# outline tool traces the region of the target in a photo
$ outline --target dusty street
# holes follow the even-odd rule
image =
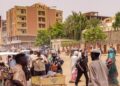
[[[69,82],[71,75],[71,62],[70,57],[63,53],[62,55],[61,53],[61,57],[62,57],[64,61],[63,70],[64,74],[66,77],[66,82],[67,86],[74,86],[74,84],[69,83]],[[116,64],[118,69],[119,77],[118,76],[119,83],[120,81],[120,55],[117,55],[116,60],[117,61]],[[84,76],[82,76],[81,81],[80,83],[79,81],[79,86],[85,86],[85,80]],[[102,55],[101,58],[101,60],[105,61],[107,57],[107,55]],[[89,56],[89,63],[91,59],[90,58]]]

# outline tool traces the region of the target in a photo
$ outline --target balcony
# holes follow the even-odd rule
[[[38,17],[45,17],[46,15],[45,11],[39,10],[38,11]]]
[[[17,22],[24,23],[26,23],[26,20],[17,19]]]
[[[22,16],[26,16],[26,13],[17,12],[16,14]]]
[[[17,22],[26,22],[27,20],[26,21],[26,16],[17,16]]]
[[[18,29],[17,34],[18,35],[26,35],[27,34],[27,30],[25,29]]]
[[[23,30],[28,28],[26,27],[18,27],[17,26],[18,30]]]
[[[17,28],[20,29],[27,29],[27,24],[24,22],[18,22],[17,24]]]
[[[23,16],[27,15],[26,11],[27,10],[23,9],[24,10],[21,9],[17,10],[16,14],[19,15]]]

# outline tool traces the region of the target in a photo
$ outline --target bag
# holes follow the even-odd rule
[[[54,64],[52,64],[50,68],[50,70],[54,71],[55,73],[57,71],[58,67]]]
[[[71,81],[75,81],[77,77],[77,72],[78,72],[77,68],[74,68],[72,72],[72,74]]]
[[[106,61],[108,69],[110,69],[113,62],[112,63],[112,59],[108,58]]]

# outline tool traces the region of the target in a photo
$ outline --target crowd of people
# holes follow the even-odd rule
[[[117,81],[118,73],[116,65],[116,53],[115,48],[111,45],[109,50],[108,51],[108,56],[106,60],[107,61],[103,61],[101,60],[102,56],[101,58],[101,53],[100,49],[94,49],[90,52],[90,56],[92,61],[90,63],[88,67],[88,54],[87,49],[81,50],[83,49],[74,50],[73,54],[71,56],[71,60],[72,68],[71,66],[72,71],[71,72],[71,76],[70,83],[75,83],[75,86],[78,86],[78,84],[80,80],[82,75],[84,75],[86,80],[86,86],[119,86],[118,79]]]
[[[21,52],[16,55],[8,55],[8,59],[7,63],[6,63],[2,61],[2,57],[0,57],[0,86],[29,86],[27,82],[28,81],[32,78],[30,77],[38,76],[42,76],[40,77],[47,76],[53,76],[53,75],[58,73],[63,74],[63,71],[62,66],[64,62],[60,57],[60,50],[56,52],[55,50],[51,50],[35,51],[30,50],[29,54]],[[71,66],[72,64],[71,71],[71,76],[70,83],[75,83],[75,86],[78,86],[78,84],[81,80],[81,76],[84,75],[85,77],[86,82],[86,86],[119,86],[118,79],[117,81],[118,73],[116,65],[116,52],[112,45],[108,51],[108,55],[106,61],[102,61],[101,59],[102,57],[100,49],[93,49],[90,53],[90,55],[88,53],[87,49],[79,49],[71,51]],[[91,62],[89,58],[88,60],[89,55],[91,58]],[[88,62],[90,63],[88,66]]]
[[[49,50],[41,51],[37,52],[39,51],[34,51],[30,50],[30,54],[22,53],[20,53],[16,55],[10,56],[9,54],[8,59],[7,63],[6,63],[2,61],[2,57],[0,57],[0,84],[1,84],[0,86],[30,86],[26,82],[30,80],[32,76],[53,76],[53,75],[58,73],[62,74],[63,72],[62,67],[61,67],[64,62],[60,57],[58,53],[54,50]]]

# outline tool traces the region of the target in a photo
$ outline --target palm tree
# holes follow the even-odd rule
[[[72,12],[72,15],[71,15],[66,19],[65,24],[65,31],[68,37],[68,38],[77,39],[75,40],[80,40],[81,39],[81,35],[82,31],[86,28],[87,24],[87,19],[81,12],[77,13],[76,12]]]

